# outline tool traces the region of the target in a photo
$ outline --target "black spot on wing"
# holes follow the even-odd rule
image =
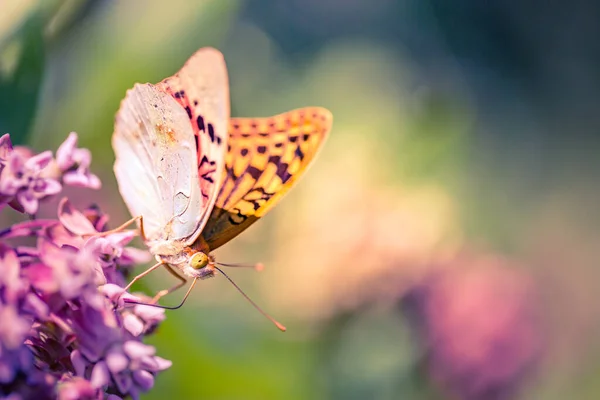
[[[189,118],[192,119],[192,112],[189,106],[186,106],[185,109],[187,113]]]
[[[246,171],[254,180],[258,180],[260,177],[262,173],[262,171],[257,168],[253,166],[249,166]]]
[[[205,125],[203,117],[200,114],[197,118],[197,125],[199,130],[203,132],[205,131]]]
[[[201,160],[199,165],[199,169],[200,168],[204,166],[204,164],[208,164],[209,166],[213,166],[217,163],[214,160],[212,161],[209,160],[206,155],[204,155]]]
[[[291,177],[291,175],[288,171],[288,165],[287,163],[283,163],[279,165],[277,169],[277,174],[283,183],[287,182]]]
[[[208,132],[211,142],[213,142],[214,144],[215,138],[215,134],[213,125],[210,123],[209,122],[207,126],[208,128]]]
[[[214,180],[213,179],[210,175],[211,172],[212,174],[212,171],[208,173],[202,175],[201,178],[209,182],[214,184]]]
[[[235,181],[239,178],[235,173],[233,168],[231,167],[227,167],[226,170],[227,174]]]
[[[248,218],[246,215],[242,214],[241,210],[238,208],[234,208],[228,213],[229,215],[229,222],[233,225],[238,225],[242,223]]]
[[[286,163],[282,163],[281,161],[281,157],[279,156],[270,156],[268,160],[268,162],[274,164],[277,168],[276,175],[281,179],[282,183],[284,183],[288,181],[291,176],[288,171],[288,164]]]

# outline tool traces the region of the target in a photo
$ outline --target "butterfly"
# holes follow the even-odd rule
[[[187,278],[194,278],[188,294],[197,280],[212,277],[219,269],[212,252],[238,235],[263,216],[286,194],[311,163],[322,146],[332,126],[332,114],[326,109],[318,107],[303,108],[266,118],[230,118],[230,106],[228,76],[223,54],[212,48],[202,48],[193,55],[176,74],[156,84],[137,84],[128,91],[116,115],[112,144],[116,157],[114,169],[120,193],[131,214],[138,222],[142,238],[157,261],[155,265],[133,279],[131,283],[162,265],[181,282],[171,289],[160,291],[155,300],[183,285]]]

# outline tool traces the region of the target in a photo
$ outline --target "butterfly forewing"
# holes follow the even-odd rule
[[[186,112],[172,97],[150,84],[136,84],[133,89],[129,90],[116,116],[115,127],[112,142],[116,157],[114,168],[120,192],[132,215],[144,217],[144,229],[147,240],[150,246],[163,242],[193,240],[200,232],[200,220],[198,212],[202,205],[202,197],[198,183],[198,172],[196,168],[196,146],[193,132]]]
[[[204,226],[216,199],[223,175],[225,155],[228,141],[227,125],[229,118],[229,90],[226,66],[223,56],[218,50],[211,48],[203,48],[196,52],[176,74],[160,82],[157,86],[172,96],[183,108],[187,114],[188,120],[196,139],[197,154],[196,167],[198,171],[200,188],[202,195],[202,206],[196,210],[200,217],[200,226]]]
[[[210,249],[214,250],[236,236],[271,209],[291,187],[308,166],[320,148],[331,127],[332,117],[328,110],[316,107],[295,110],[268,118],[232,118],[229,124],[229,143],[225,163],[224,177],[213,210],[202,234]]]
[[[266,213],[288,191],[314,158],[331,128],[332,116],[328,110],[316,107],[299,109],[268,118],[243,118],[229,119],[229,91],[226,67],[222,54],[213,48],[204,48],[196,52],[177,73],[156,85],[138,85],[128,93],[118,114],[113,143],[117,157],[115,168],[120,190],[132,214],[144,216],[145,235],[151,243],[179,241],[190,246],[201,233],[208,250],[214,250],[237,235]]]

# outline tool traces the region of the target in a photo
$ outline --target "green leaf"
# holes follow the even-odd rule
[[[38,99],[43,77],[45,54],[43,31],[43,19],[37,11],[31,15],[26,23],[22,26],[13,39],[11,44],[17,45],[18,52],[14,68],[5,76],[0,75],[0,134],[11,133],[11,140],[16,144],[21,144],[25,142],[36,113]],[[11,47],[7,45],[0,49],[0,57],[4,58],[4,53]]]

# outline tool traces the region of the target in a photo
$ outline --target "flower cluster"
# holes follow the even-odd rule
[[[55,159],[49,150],[35,155],[27,147],[13,147],[8,133],[0,137],[0,202],[2,206],[8,204],[17,210],[32,215],[37,212],[40,200],[59,193],[62,188],[62,183],[96,189],[100,187],[100,179],[89,172],[91,157],[89,150],[77,148],[77,137],[76,133],[71,133],[67,139],[58,149]]]
[[[148,298],[122,293],[129,267],[149,260],[149,254],[127,246],[136,234],[133,230],[107,231],[107,217],[96,206],[79,212],[66,198],[58,206],[57,219],[30,219],[0,230],[0,398],[21,399],[92,399],[133,397],[152,387],[156,373],[170,367],[171,362],[155,355],[155,349],[141,341],[165,318],[163,310],[141,305],[124,308],[121,300],[125,295],[144,303]],[[37,212],[41,200],[59,194],[63,184],[94,188],[100,187],[100,180],[88,171],[91,159],[89,150],[77,148],[77,136],[73,132],[57,151],[55,159],[49,151],[34,155],[30,150],[12,146],[8,134],[0,137],[0,203],[31,215]]]
[[[425,359],[428,370],[435,382],[454,398],[473,400],[514,398],[527,377],[534,372],[538,365],[544,348],[544,338],[535,287],[529,276],[513,262],[494,256],[465,254],[445,263],[444,269],[427,277],[412,289],[404,299],[404,304],[425,347]]]

